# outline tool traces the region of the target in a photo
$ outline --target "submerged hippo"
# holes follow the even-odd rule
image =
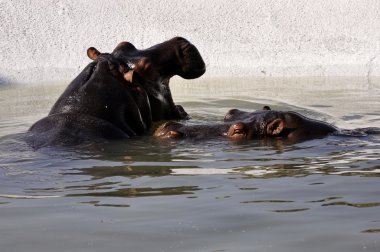
[[[143,134],[151,125],[153,121],[172,119],[185,119],[189,116],[182,107],[174,104],[169,85],[170,78],[177,74],[186,79],[191,79],[199,77],[205,73],[205,64],[197,48],[184,38],[177,37],[144,50],[138,50],[130,42],[122,42],[110,53],[100,53],[97,49],[92,47],[87,50],[87,54],[92,61],[69,85],[53,106],[48,116],[36,122],[29,130],[28,140],[31,145],[37,148],[50,145],[68,145],[77,144],[87,140],[104,139],[121,139]]]
[[[158,138],[171,138],[175,139],[182,138],[200,139],[220,137],[236,140],[245,140],[269,138],[283,138],[290,142],[297,142],[316,138],[320,138],[332,133],[342,132],[338,128],[328,123],[308,118],[298,113],[289,111],[276,111],[272,110],[266,105],[262,110],[251,112],[247,112],[236,109],[229,110],[224,119],[224,123],[211,125],[194,125],[186,126],[180,123],[174,122],[168,122],[162,125],[155,131],[154,136]],[[379,128],[366,128],[350,132],[358,135],[368,133],[380,133]]]

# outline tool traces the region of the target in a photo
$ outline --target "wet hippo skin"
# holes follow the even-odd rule
[[[177,37],[144,50],[138,50],[130,42],[122,42],[110,53],[100,53],[96,48],[92,47],[87,50],[88,57],[93,60],[69,85],[53,106],[48,116],[36,122],[29,130],[28,142],[35,148],[52,145],[68,145],[77,144],[87,140],[106,139],[122,139],[144,134],[154,121],[173,119],[187,119],[188,115],[182,107],[174,104],[169,85],[170,78],[177,74],[186,79],[191,79],[199,77],[205,73],[205,64],[197,48],[184,38]]]
[[[331,133],[338,131],[338,128],[328,123],[308,118],[298,113],[290,111],[275,111],[266,106],[263,110],[252,112],[247,112],[235,109],[228,111],[224,118],[224,122],[232,122],[232,123],[228,130],[227,135],[230,138],[239,140],[240,139],[252,139],[264,137],[286,138],[287,139],[295,142],[310,139],[323,137]]]
[[[184,124],[173,122],[168,122],[162,125],[155,131],[154,136],[158,138],[181,139],[181,138],[202,139],[217,137],[226,138],[234,140],[246,140],[270,138],[275,139],[285,139],[290,142],[297,142],[324,137],[332,133],[343,132],[336,127],[328,123],[308,118],[298,113],[290,111],[277,111],[271,110],[267,105],[261,110],[252,112],[248,112],[235,109],[228,111],[224,118],[224,123],[209,125],[195,125],[185,126]],[[352,135],[362,135],[367,133],[372,134],[376,134],[380,133],[379,129],[375,128],[363,128],[356,131],[345,132],[345,134]]]

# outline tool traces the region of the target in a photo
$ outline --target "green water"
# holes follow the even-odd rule
[[[35,151],[18,138],[36,121],[45,115],[67,84],[48,83],[47,84],[0,88],[0,247],[3,252],[42,251],[222,251],[345,251],[380,251],[380,136],[354,137],[331,136],[288,146],[280,141],[268,142],[256,141],[237,143],[221,140],[195,141],[158,141],[148,137],[140,137],[129,141],[90,145],[82,148],[47,148]],[[176,103],[182,104],[192,117],[188,124],[217,122],[222,120],[224,113],[231,108],[254,110],[269,104],[273,109],[294,110],[311,117],[327,121],[343,128],[380,127],[380,82],[361,79],[249,79],[194,80],[186,83],[175,78],[172,89]]]

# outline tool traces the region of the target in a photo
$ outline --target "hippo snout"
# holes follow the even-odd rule
[[[163,124],[159,127],[156,130],[153,135],[158,138],[163,138],[161,139],[170,138],[179,138],[183,136],[183,134],[177,130],[183,126],[184,125],[176,122],[170,121]]]
[[[206,66],[201,55],[198,50],[195,46],[185,39],[178,37],[173,39],[180,43],[180,48],[179,46],[178,56],[180,64],[180,71],[178,75],[186,79],[192,79],[197,78],[203,75],[206,71]]]

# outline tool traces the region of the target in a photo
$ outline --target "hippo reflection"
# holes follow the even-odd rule
[[[31,145],[37,148],[50,145],[68,145],[77,144],[87,140],[94,141],[98,139],[123,139],[143,134],[149,129],[153,121],[172,119],[187,119],[188,115],[182,107],[174,104],[169,85],[169,81],[172,76],[177,75],[187,79],[197,78],[205,72],[205,64],[197,48],[184,38],[177,37],[144,50],[138,50],[130,42],[122,42],[110,53],[101,53],[96,49],[92,47],[88,49],[87,54],[93,61],[73,80],[51,109],[48,116],[38,121],[30,128],[28,140]]]
[[[262,110],[251,112],[247,112],[236,109],[229,110],[224,119],[224,123],[211,125],[194,125],[186,126],[180,123],[172,122],[168,122],[162,125],[155,131],[154,136],[158,138],[183,138],[202,139],[216,137],[222,137],[237,140],[245,140],[271,138],[285,139],[291,142],[297,142],[317,138],[321,138],[332,133],[341,132],[338,128],[328,123],[308,118],[298,113],[289,111],[276,111],[272,110],[266,105]],[[379,133],[379,129],[375,128],[367,128],[360,131],[351,131],[356,134],[373,133]]]

